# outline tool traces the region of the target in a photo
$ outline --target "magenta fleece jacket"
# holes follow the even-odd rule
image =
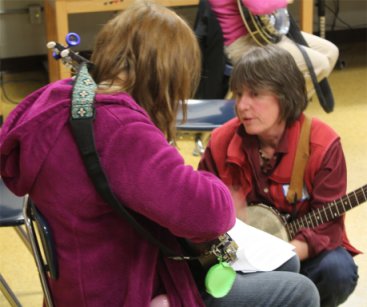
[[[60,277],[51,283],[53,295],[57,306],[147,306],[154,295],[164,292],[169,295],[171,306],[203,306],[202,302],[186,263],[168,259],[160,254],[158,248],[145,240],[97,194],[87,174],[70,130],[69,122],[71,89],[71,78],[50,84],[26,97],[7,118],[1,131],[0,142],[1,176],[8,187],[19,196],[29,193],[50,225],[54,236]],[[138,214],[139,221],[149,229],[152,234],[177,252],[181,253],[176,237],[182,237],[194,242],[204,242],[215,238],[229,230],[235,222],[235,214],[230,193],[220,180],[207,172],[197,171],[185,164],[177,149],[168,144],[160,130],[156,128],[144,110],[129,95],[121,93],[114,95],[96,95],[95,137],[97,150],[113,191],[124,204]]]

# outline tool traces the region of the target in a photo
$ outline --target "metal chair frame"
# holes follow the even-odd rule
[[[0,290],[3,294],[9,303],[11,307],[19,307],[23,306],[21,304],[12,290],[5,280],[4,278],[0,273]]]
[[[0,176],[0,227],[12,227],[17,233],[22,240],[26,247],[30,250],[30,245],[26,234],[23,228],[24,222],[24,218],[22,212],[25,198],[14,195],[5,185],[3,181]],[[22,306],[20,302],[16,296],[14,292],[6,281],[4,277],[0,273],[0,290],[3,294],[9,303],[12,307],[16,306],[17,307]]]
[[[54,306],[51,290],[50,290],[48,278],[56,279],[58,275],[55,253],[54,252],[52,236],[50,229],[46,221],[34,206],[30,198],[28,196],[23,209],[24,220],[32,252],[36,263],[43,292],[46,306],[50,307]]]

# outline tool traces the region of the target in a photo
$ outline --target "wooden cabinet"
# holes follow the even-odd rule
[[[45,8],[46,34],[47,41],[63,42],[69,31],[68,22],[68,18],[69,14],[96,12],[115,11],[123,10],[133,2],[133,0],[45,0],[44,6]],[[48,54],[49,80],[50,82],[70,76],[70,71],[60,62],[53,59],[51,51]],[[313,0],[301,0],[301,28],[307,32],[312,32],[312,24]],[[200,0],[157,0],[161,4],[169,7],[188,6],[197,6]]]

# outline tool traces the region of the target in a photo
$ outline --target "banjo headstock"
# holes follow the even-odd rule
[[[67,44],[66,46],[57,42],[51,41],[47,43],[47,48],[52,49],[53,53],[53,58],[56,60],[61,60],[63,64],[71,70],[73,75],[78,71],[81,64],[85,62],[88,66],[92,66],[92,63],[87,59],[82,56],[77,52],[71,49],[71,48],[76,46],[80,44],[80,37],[77,33],[71,32],[66,35],[65,40]]]

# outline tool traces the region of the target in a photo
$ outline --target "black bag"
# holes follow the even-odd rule
[[[290,15],[290,29],[287,35],[290,39],[294,41],[301,52],[302,53],[310,73],[311,78],[319,101],[321,105],[325,112],[329,113],[333,111],[334,107],[334,98],[330,87],[327,78],[325,78],[319,82],[318,81],[311,62],[306,51],[301,47],[304,46],[308,46],[308,45],[301,32],[297,24],[294,19]]]
[[[196,99],[223,99],[226,95],[228,91],[229,75],[225,75],[226,64],[228,62],[224,52],[224,44],[222,31],[220,26],[214,13],[213,13],[207,0],[200,0],[195,22],[194,29],[196,35],[202,52],[202,73],[200,83],[195,96]]]

